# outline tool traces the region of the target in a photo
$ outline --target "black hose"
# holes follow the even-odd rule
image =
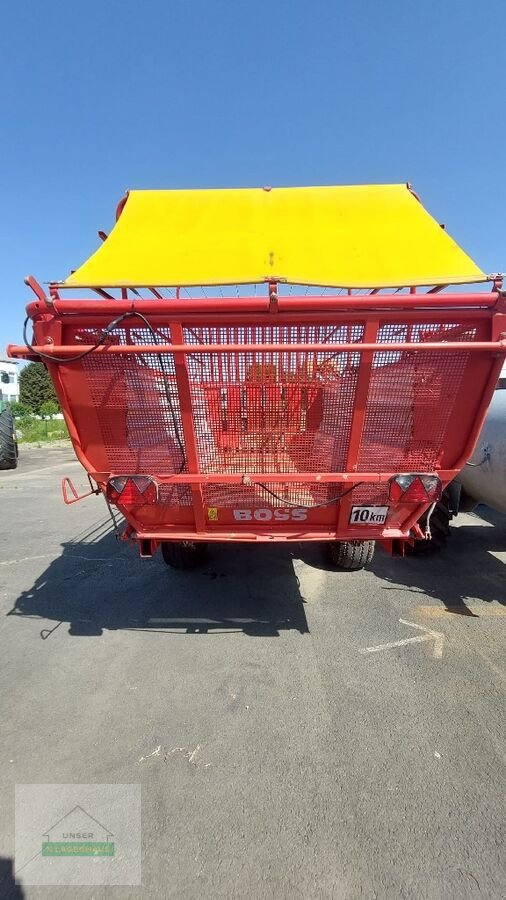
[[[259,482],[254,482],[256,484],[273,497],[279,501],[285,506],[310,510],[329,506],[335,503],[339,503],[342,499],[353,491],[357,487],[362,484],[362,482],[358,482],[338,496],[322,503],[309,506],[301,503],[294,503],[286,500],[271,490],[264,484]]]

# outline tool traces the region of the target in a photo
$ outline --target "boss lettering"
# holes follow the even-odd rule
[[[254,511],[254,518],[258,521],[270,521],[273,517],[273,512],[268,509],[259,509]]]
[[[281,508],[271,509],[266,508],[264,509],[234,509],[233,513],[235,521],[246,521],[269,522],[273,520],[277,522],[284,521],[303,521],[307,519],[307,510],[302,508],[285,509]]]
[[[250,521],[252,517],[251,510],[234,510],[234,518],[238,521]]]

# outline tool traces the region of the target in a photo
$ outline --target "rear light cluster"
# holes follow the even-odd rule
[[[406,502],[411,503],[420,503],[435,502],[440,499],[442,492],[442,485],[438,476],[415,473],[399,474],[390,479],[389,484],[389,499],[396,503]]]
[[[154,479],[148,476],[114,476],[108,480],[106,496],[109,501],[120,506],[132,508],[149,504],[155,504],[158,500],[158,485]]]

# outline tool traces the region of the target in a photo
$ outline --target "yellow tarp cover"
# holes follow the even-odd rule
[[[301,284],[364,288],[467,283],[487,280],[485,275],[425,210],[405,184],[259,189],[192,190],[151,190],[130,192],[120,218],[108,238],[92,256],[64,282],[69,286],[176,286],[251,283],[273,278]]]

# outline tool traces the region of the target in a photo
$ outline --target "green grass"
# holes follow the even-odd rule
[[[16,420],[16,429],[19,443],[38,442],[50,442],[69,438],[68,430],[64,420],[41,420],[31,417],[24,417]]]

